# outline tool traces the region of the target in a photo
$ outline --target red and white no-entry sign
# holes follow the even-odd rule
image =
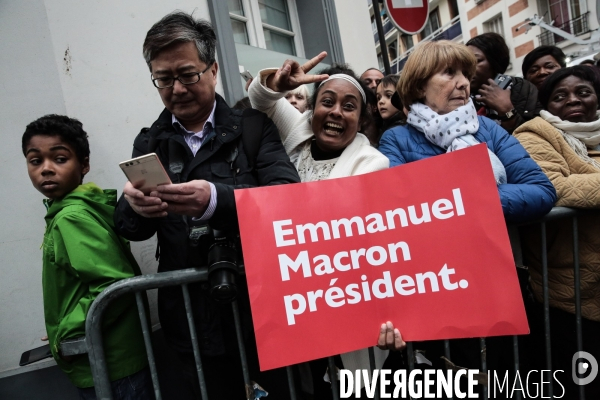
[[[421,31],[424,27],[428,18],[428,0],[385,0],[384,2],[387,13],[390,19],[399,30],[407,34],[412,35]]]

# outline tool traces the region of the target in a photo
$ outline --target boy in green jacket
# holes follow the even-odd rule
[[[49,199],[43,200],[47,210],[43,249],[43,292],[45,321],[48,338],[53,356],[59,366],[79,390],[82,399],[96,399],[88,357],[84,355],[67,357],[61,355],[60,343],[65,340],[85,336],[85,320],[91,304],[102,291],[114,282],[141,274],[140,270],[129,248],[129,243],[113,231],[113,213],[116,202],[116,190],[102,190],[93,183],[82,184],[83,178],[89,170],[89,146],[87,135],[79,121],[65,116],[47,115],[29,124],[22,138],[22,149],[27,161],[28,173],[34,187]],[[154,398],[139,318],[134,295],[126,295],[113,302],[104,314],[102,327],[105,353],[114,399],[147,399]]]

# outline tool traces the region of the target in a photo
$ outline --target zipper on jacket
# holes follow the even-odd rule
[[[230,165],[230,170],[232,171],[233,179],[233,183],[235,186],[236,182],[236,178],[237,168],[235,168],[235,163],[238,156],[238,150],[237,145],[235,148],[234,146],[230,154],[225,161],[229,163]]]

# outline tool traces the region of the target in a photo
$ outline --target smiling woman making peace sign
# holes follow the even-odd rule
[[[281,68],[263,70],[250,86],[248,91],[253,107],[266,113],[273,121],[278,129],[286,151],[297,169],[302,182],[308,182],[363,174],[388,168],[390,161],[372,146],[366,136],[359,132],[362,123],[370,117],[366,104],[366,88],[356,78],[352,70],[342,68],[343,72],[331,75],[308,75],[307,73],[327,56],[324,52],[301,66],[293,60],[286,60]],[[311,99],[311,111],[301,113],[284,98],[287,92],[307,83],[320,82]],[[398,330],[384,324],[380,331],[379,344],[381,348],[401,349],[405,347]],[[368,368],[368,353],[365,349],[341,355],[345,369]],[[327,385],[325,389],[318,387],[325,372],[326,360],[317,360],[310,363],[314,376],[314,394],[316,399],[330,394]],[[381,368],[387,352],[377,350],[376,355],[377,367]]]
[[[266,113],[277,126],[285,148],[292,161],[296,167],[303,182],[343,177],[367,173],[387,168],[389,163],[386,157],[370,146],[367,138],[359,132],[362,123],[369,117],[365,99],[365,89],[349,69],[344,74],[326,75],[312,75],[306,74],[327,55],[323,52],[302,66],[292,60],[286,60],[280,69],[263,69],[249,87],[249,96],[254,108]],[[313,82],[321,82],[311,99],[312,112],[300,113],[284,99],[286,92],[301,85]]]

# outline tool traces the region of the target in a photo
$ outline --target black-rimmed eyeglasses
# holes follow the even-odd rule
[[[194,84],[200,81],[201,77],[205,72],[209,70],[212,65],[211,63],[204,71],[200,72],[193,72],[180,74],[179,76],[173,77],[166,77],[152,78],[153,75],[151,75],[151,79],[155,87],[161,89],[170,88],[174,86],[175,80],[178,80],[181,84],[185,85],[189,85]]]

